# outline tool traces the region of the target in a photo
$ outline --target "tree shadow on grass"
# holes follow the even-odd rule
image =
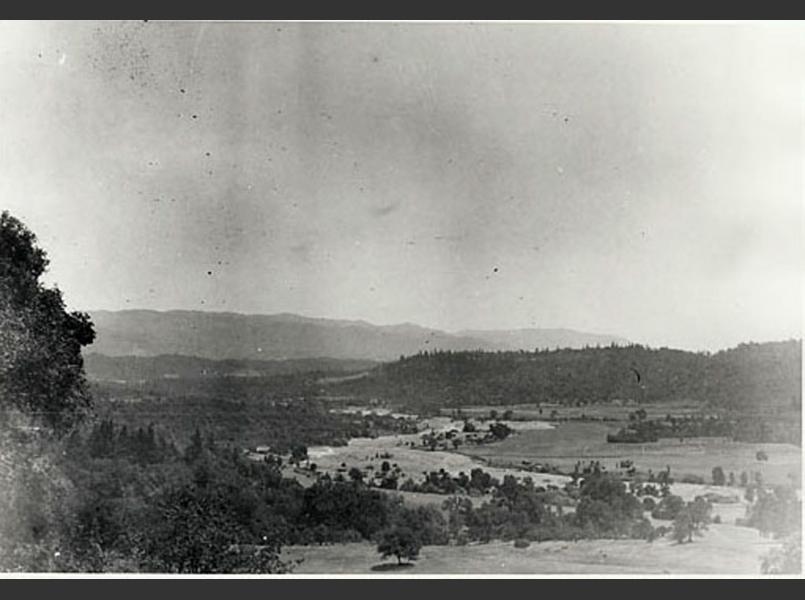
[[[413,567],[414,563],[409,562],[407,563],[398,564],[396,563],[383,563],[375,565],[371,567],[371,571],[378,572],[392,572],[405,570]]]

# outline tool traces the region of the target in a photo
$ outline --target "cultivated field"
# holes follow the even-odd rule
[[[566,422],[555,424],[555,429],[522,431],[500,442],[475,446],[463,446],[460,452],[497,466],[513,466],[521,464],[523,460],[548,463],[564,470],[571,470],[577,461],[597,460],[609,470],[616,470],[619,460],[632,459],[639,471],[652,470],[656,473],[670,466],[674,478],[678,480],[685,475],[697,475],[710,482],[713,467],[721,466],[727,475],[733,471],[737,479],[744,470],[749,475],[758,470],[767,483],[784,483],[799,482],[801,475],[801,448],[787,444],[762,444],[737,442],[722,438],[690,438],[681,442],[677,439],[662,439],[658,442],[641,444],[613,444],[606,441],[606,434],[617,430],[618,425],[594,422]],[[757,461],[756,454],[761,449],[768,455],[768,461]]]

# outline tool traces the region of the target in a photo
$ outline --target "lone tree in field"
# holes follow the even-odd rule
[[[718,486],[724,486],[726,483],[726,477],[722,467],[716,466],[712,471],[712,477],[713,485]]]
[[[701,536],[703,530],[706,530],[708,525],[711,521],[710,513],[712,508],[709,503],[702,498],[696,498],[696,500],[687,504],[684,508],[679,511],[673,523],[672,538],[679,543],[692,542],[694,535]]]
[[[11,409],[15,409],[57,434],[64,434],[85,415],[90,407],[90,399],[85,382],[81,347],[93,342],[95,334],[88,314],[66,311],[61,292],[56,288],[47,288],[39,281],[49,263],[45,252],[36,245],[36,237],[23,223],[5,211],[0,216],[0,410],[4,415]]]
[[[411,528],[403,526],[396,526],[385,531],[381,534],[379,543],[377,548],[383,559],[393,556],[397,558],[398,564],[402,564],[403,560],[412,561],[417,559],[422,545],[421,539]]]

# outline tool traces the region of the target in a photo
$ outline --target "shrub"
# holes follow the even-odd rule
[[[529,540],[523,538],[519,538],[514,541],[514,547],[517,548],[522,549],[527,548],[529,547],[531,543]]]
[[[674,520],[685,505],[684,501],[681,497],[674,495],[669,495],[662,499],[655,509],[651,513],[653,518],[660,520]]]

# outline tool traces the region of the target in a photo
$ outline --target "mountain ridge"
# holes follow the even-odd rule
[[[98,333],[95,341],[86,352],[115,356],[139,356],[184,355],[216,360],[282,360],[326,357],[339,359],[385,361],[427,350],[529,350],[558,347],[579,348],[589,345],[627,344],[627,340],[617,336],[587,333],[568,329],[474,330],[448,332],[409,323],[377,325],[361,320],[346,320],[304,316],[291,313],[267,314],[253,314],[181,310],[159,311],[147,309],[128,309],[119,311],[89,311]]]

